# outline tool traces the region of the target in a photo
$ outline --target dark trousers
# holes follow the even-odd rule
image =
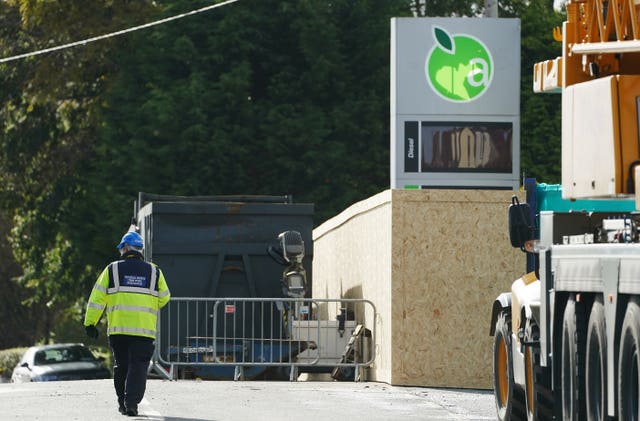
[[[137,406],[144,396],[146,385],[147,373],[149,365],[154,349],[154,343],[152,339],[143,337],[126,335],[110,335],[109,342],[113,353],[114,363],[113,369],[114,377],[114,384],[119,403],[124,405],[128,408]]]

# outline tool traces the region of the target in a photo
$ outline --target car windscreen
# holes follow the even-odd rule
[[[72,346],[68,347],[62,347],[46,349],[37,351],[34,357],[34,365],[44,365],[70,362],[87,361],[95,361],[95,358],[87,348],[80,346]]]

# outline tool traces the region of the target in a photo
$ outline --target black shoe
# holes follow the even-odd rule
[[[118,410],[122,415],[126,415],[126,408],[124,404],[124,403],[119,401],[118,403],[119,405]]]
[[[127,407],[126,410],[126,415],[129,416],[136,416],[138,415],[138,411],[137,406],[133,406],[135,407]]]

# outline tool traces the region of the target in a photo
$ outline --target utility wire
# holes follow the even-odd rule
[[[240,0],[227,0],[220,3],[208,6],[195,10],[137,26],[122,30],[70,43],[23,54],[0,59],[0,64],[25,58],[82,45],[117,36],[173,21],[189,16],[201,13],[239,1]]]

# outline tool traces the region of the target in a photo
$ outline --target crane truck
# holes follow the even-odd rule
[[[509,232],[512,245],[527,252],[528,273],[512,283],[511,291],[499,295],[493,303],[490,332],[493,337],[493,384],[498,420],[541,419],[572,420],[640,420],[640,214],[636,213],[640,206],[640,138],[638,129],[640,116],[640,5],[637,0],[568,0],[567,17],[561,29],[553,30],[554,39],[562,42],[562,56],[535,64],[533,90],[542,93],[562,93],[562,165],[561,194],[568,208],[551,204],[540,206],[540,193],[535,185],[525,186],[528,199],[521,203],[515,195],[509,208]],[[633,203],[629,209],[620,208],[619,203]]]

